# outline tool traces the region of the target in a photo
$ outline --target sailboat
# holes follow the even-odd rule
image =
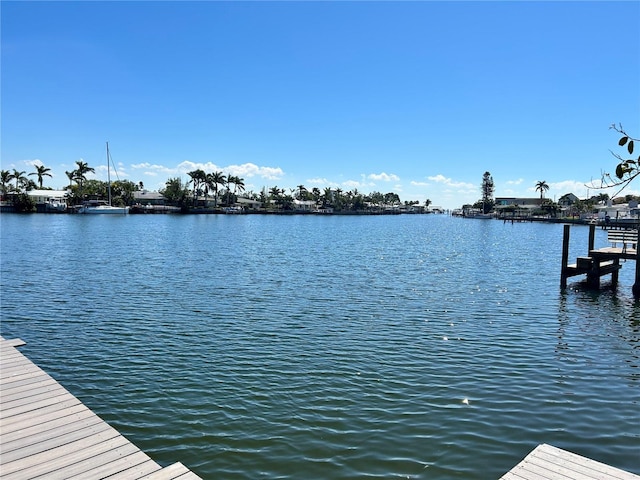
[[[106,144],[107,165],[108,181],[108,201],[100,200],[91,200],[83,204],[78,211],[79,213],[88,214],[127,214],[129,210],[129,206],[121,207],[111,206],[111,189],[110,170],[111,160],[108,141]]]

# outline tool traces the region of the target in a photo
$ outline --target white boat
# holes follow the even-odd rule
[[[110,169],[111,161],[108,142],[106,145],[108,184],[108,202],[98,200],[94,200],[86,202],[79,208],[78,213],[87,214],[126,214],[130,211],[128,206],[122,207],[111,206],[111,192]]]
[[[243,211],[242,207],[236,206],[232,207],[223,207],[222,211],[226,214],[241,214],[244,212]]]
[[[118,207],[110,205],[104,201],[87,201],[79,208],[78,213],[87,214],[127,214],[129,210],[129,207]]]
[[[48,212],[58,213],[61,212],[66,212],[67,206],[66,202],[63,200],[54,198],[50,198],[45,205],[45,211]]]

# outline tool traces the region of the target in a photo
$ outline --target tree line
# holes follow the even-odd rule
[[[303,202],[312,202],[319,208],[331,208],[335,211],[363,211],[374,206],[378,207],[403,205],[397,193],[390,192],[385,194],[378,192],[363,194],[354,189],[346,192],[340,188],[333,189],[329,187],[322,189],[315,187],[308,189],[303,185],[299,185],[295,188],[287,189],[274,186],[269,188],[265,187],[259,192],[245,191],[244,179],[231,175],[225,175],[221,172],[207,173],[199,169],[187,173],[191,180],[185,183],[178,177],[170,178],[160,192],[169,204],[190,208],[209,205],[209,198],[212,198],[214,208],[221,206],[231,206],[238,202],[239,194],[244,192],[241,197],[258,202],[265,208],[271,208],[281,211],[290,211],[295,209],[296,201]],[[404,201],[405,206],[418,205],[420,201]],[[431,204],[431,200],[427,199],[424,203],[426,208]]]
[[[213,201],[213,208],[235,205],[240,195],[244,198],[261,203],[264,208],[282,211],[294,210],[296,201],[312,202],[319,208],[330,208],[336,211],[362,211],[373,208],[420,205],[420,201],[409,201],[401,202],[399,195],[393,192],[383,193],[375,191],[368,194],[362,194],[356,189],[345,192],[342,188],[315,188],[308,189],[302,184],[290,190],[276,186],[263,188],[260,192],[246,191],[243,178],[218,171],[208,173],[200,168],[187,173],[190,179],[186,182],[178,177],[168,179],[159,193],[164,197],[166,204],[188,209],[209,206]],[[2,195],[9,197],[17,211],[30,211],[36,208],[26,191],[38,189],[51,189],[44,187],[44,177],[52,177],[50,168],[35,165],[36,171],[28,174],[24,171],[0,170],[0,187]],[[78,205],[87,200],[106,198],[109,186],[107,182],[87,178],[87,174],[94,173],[95,169],[83,161],[76,161],[76,169],[65,172],[69,181],[67,188],[67,204]],[[135,205],[135,192],[144,190],[143,182],[135,183],[128,180],[111,181],[111,196],[113,206]],[[428,198],[424,203],[425,208],[432,203]],[[37,183],[29,177],[36,176]]]

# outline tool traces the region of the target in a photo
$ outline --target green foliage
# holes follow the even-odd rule
[[[618,160],[615,170],[614,176],[608,173],[603,173],[599,185],[592,184],[588,187],[598,189],[602,189],[614,187],[619,187],[619,190],[610,197],[615,197],[635,179],[640,173],[640,155],[636,158],[625,158],[627,154],[630,156],[634,155],[635,143],[638,139],[631,137],[624,129],[621,124],[617,126],[614,124],[609,127],[623,136],[619,137],[618,146],[623,148],[625,152],[622,154],[611,152],[614,157]]]
[[[541,201],[544,197],[544,192],[548,191],[549,190],[549,186],[546,181],[542,180],[544,181],[538,181],[536,184],[535,190],[540,192],[540,195]]]
[[[170,178],[165,184],[165,188],[160,190],[160,192],[164,197],[169,205],[184,207],[187,206],[189,193],[188,186],[182,184],[182,180],[178,177],[174,178]]]
[[[25,193],[18,193],[13,196],[12,201],[16,213],[28,213],[36,211],[36,205],[34,200],[30,196]]]
[[[43,187],[43,182],[44,176],[52,177],[53,176],[49,173],[52,169],[42,166],[36,165],[36,171],[37,172],[29,173],[29,175],[36,175],[38,180],[38,185],[41,190]]]
[[[118,206],[133,205],[134,201],[134,193],[138,187],[134,182],[127,180],[120,180],[112,182],[111,189],[111,196],[113,205]]]
[[[490,172],[486,171],[483,175],[481,190],[482,196],[482,202],[486,205],[491,204],[493,207],[494,198],[493,200],[494,192],[494,182]],[[487,210],[486,207],[483,213],[487,213],[491,209]]]

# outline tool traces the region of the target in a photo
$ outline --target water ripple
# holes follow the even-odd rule
[[[539,443],[547,442],[640,473],[636,458],[640,448],[640,308],[628,293],[633,269],[623,266],[618,292],[589,292],[575,282],[565,294],[558,291],[562,226],[541,224],[505,225],[499,222],[475,222],[435,216],[368,217],[138,216],[117,219],[3,214],[1,231],[2,335],[26,339],[24,352],[161,464],[182,461],[204,478],[413,478],[464,479],[497,478]],[[571,255],[582,254],[586,244],[586,228],[572,231]],[[598,231],[597,242],[607,241]]]

